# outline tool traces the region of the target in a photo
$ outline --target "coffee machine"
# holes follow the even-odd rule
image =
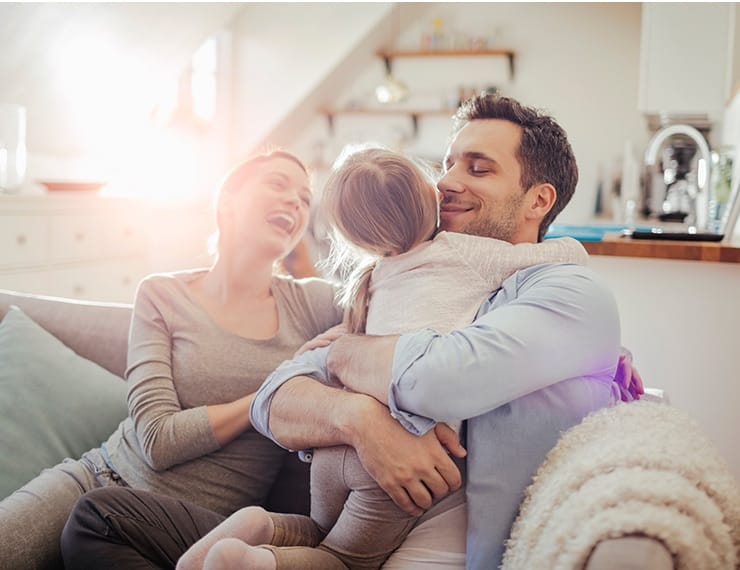
[[[710,126],[705,122],[695,121],[693,125],[688,123],[672,123],[664,118],[660,128],[656,130],[648,145],[645,155],[645,163],[644,190],[641,210],[644,216],[664,222],[686,223],[690,228],[703,229],[706,225],[706,209],[708,189],[710,177],[711,157],[707,138]]]

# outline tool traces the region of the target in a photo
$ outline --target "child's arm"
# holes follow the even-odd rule
[[[588,254],[580,242],[571,238],[550,239],[539,243],[526,243],[512,244],[496,239],[458,234],[450,234],[449,239],[462,258],[488,283],[492,291],[499,288],[504,280],[519,270],[536,265],[547,263],[572,263],[580,265],[588,265]]]

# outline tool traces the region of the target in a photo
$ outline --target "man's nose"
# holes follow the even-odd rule
[[[438,190],[444,195],[449,192],[454,192],[458,193],[464,190],[463,186],[455,172],[453,168],[446,171],[439,180],[437,184]]]

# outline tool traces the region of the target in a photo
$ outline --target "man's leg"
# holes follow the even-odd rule
[[[160,568],[174,568],[180,556],[193,544],[224,520],[224,516],[187,502],[149,492],[127,488],[106,488],[93,491],[80,498],[71,514],[62,534],[62,553],[66,570],[90,570],[96,568],[128,570]]]

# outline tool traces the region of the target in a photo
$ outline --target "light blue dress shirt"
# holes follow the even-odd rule
[[[412,433],[423,434],[438,421],[454,422],[467,419],[468,476],[466,483],[468,514],[466,569],[493,569],[499,564],[525,488],[563,431],[580,422],[588,413],[619,401],[619,394],[613,379],[620,351],[620,329],[616,302],[609,288],[588,268],[570,264],[543,264],[516,272],[485,301],[472,324],[443,336],[430,330],[401,335],[395,349],[389,398],[391,413]],[[283,363],[263,384],[252,403],[251,420],[256,430],[275,440],[269,429],[270,404],[275,391],[293,376],[306,375],[327,383],[326,356],[329,348],[320,348]]]

